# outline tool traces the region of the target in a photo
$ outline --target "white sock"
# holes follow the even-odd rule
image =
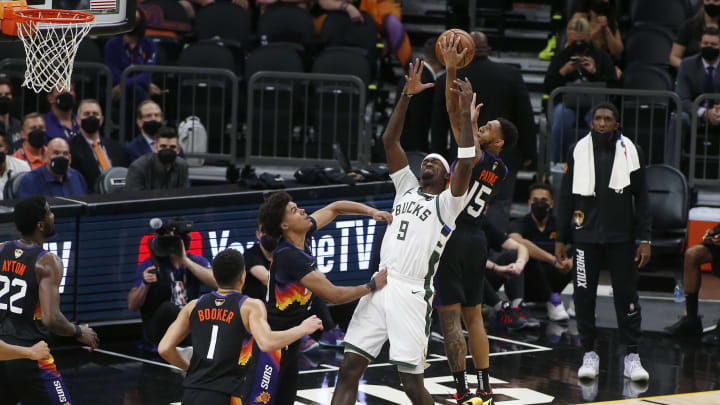
[[[517,299],[513,299],[511,305],[513,307],[519,307],[523,300],[522,298],[515,298]]]

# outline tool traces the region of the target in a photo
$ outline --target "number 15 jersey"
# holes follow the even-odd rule
[[[394,272],[415,279],[426,279],[430,285],[446,241],[455,225],[455,219],[463,207],[465,195],[454,197],[449,188],[437,195],[424,194],[417,179],[408,166],[390,175],[396,190],[392,211],[393,220],[386,230],[381,247],[380,269],[385,268],[390,272]]]
[[[486,206],[501,187],[508,174],[508,170],[506,166],[500,158],[484,150],[480,159],[474,166],[472,171],[471,180],[464,202],[464,207],[458,216],[456,221],[458,225],[474,225],[480,227],[482,224],[480,217],[484,213]],[[454,172],[454,168],[457,161],[454,161],[451,167],[451,172]]]

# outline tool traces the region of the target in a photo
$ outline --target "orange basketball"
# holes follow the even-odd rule
[[[458,68],[462,68],[468,65],[473,60],[475,49],[475,45],[473,39],[466,31],[459,29],[451,29],[442,33],[437,39],[435,47],[436,56],[441,64],[445,65],[442,53],[440,49],[440,45],[444,38],[447,37],[449,42],[453,35],[459,36],[460,40],[457,46],[457,51],[458,53],[467,48],[468,50],[465,55]]]

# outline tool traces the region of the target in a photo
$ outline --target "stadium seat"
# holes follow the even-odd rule
[[[237,73],[237,68],[232,51],[215,41],[193,43],[183,49],[178,58],[178,66],[213,68],[227,69]]]
[[[684,242],[688,220],[689,190],[685,176],[678,170],[668,165],[659,164],[646,167],[646,176],[649,194],[649,208],[652,219],[652,250],[653,262],[659,263],[658,259],[672,257],[676,262],[679,258]]]
[[[686,13],[686,6],[683,0],[634,0],[631,6],[631,18],[633,25],[640,23],[650,23],[657,24],[677,32],[681,27],[687,18]]]
[[[371,71],[375,71],[374,65],[377,59],[377,46],[378,40],[376,23],[370,14],[362,12],[364,19],[364,23],[353,23],[346,12],[332,11],[327,14],[327,18],[324,20],[320,34],[320,39],[323,45],[329,47],[345,46],[363,48],[367,53],[367,58],[371,67]]]
[[[646,64],[650,64],[666,66],[669,65],[669,56],[673,41],[673,35],[665,28],[652,24],[639,24],[634,27],[628,36],[625,45],[626,62],[630,64],[638,62]]]
[[[300,43],[306,45],[310,45],[314,37],[314,23],[311,14],[306,10],[295,5],[290,5],[279,4],[268,7],[265,13],[260,18],[258,22],[257,33],[258,37],[264,37],[271,42],[284,41]]]
[[[248,55],[246,62],[245,77],[247,82],[253,74],[259,71],[273,71],[300,72],[304,71],[303,63],[300,54],[303,50],[302,46],[292,43],[279,42],[277,43],[271,43],[265,46],[258,48]]]
[[[635,63],[628,66],[623,73],[623,87],[627,89],[659,90],[666,91],[672,91],[673,87],[673,81],[667,70],[654,66],[637,63]]]
[[[250,36],[250,21],[247,12],[242,7],[230,2],[216,2],[200,8],[197,13],[195,20],[193,29],[198,39],[208,39],[218,37],[224,40],[229,40],[236,41],[241,44],[246,44]]]
[[[165,20],[189,24],[193,23],[191,22],[184,8],[180,4],[177,0],[148,0],[145,2],[152,4],[158,5],[162,8]]]
[[[100,174],[97,180],[96,189],[101,194],[113,193],[123,191],[126,183],[126,178],[128,169],[124,167],[111,167]]]
[[[168,36],[160,35],[158,36],[148,36],[157,46],[156,65],[175,65],[183,48],[184,44],[180,38]]]
[[[4,199],[6,200],[13,199],[17,198],[19,191],[20,184],[22,179],[28,172],[22,172],[13,175],[9,178],[5,186],[4,191]]]
[[[327,47],[315,60],[312,67],[312,73],[342,74],[358,76],[366,86],[370,81],[370,72],[367,55],[367,53],[364,49],[355,47]]]

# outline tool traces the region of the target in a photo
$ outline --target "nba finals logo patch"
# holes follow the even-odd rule
[[[581,227],[584,221],[584,213],[579,210],[575,210],[573,214],[573,221],[577,228]]]
[[[216,298],[214,301],[214,304],[218,307],[223,305],[225,301],[225,299]]]
[[[494,162],[492,166],[492,171],[493,171],[497,168],[498,164],[498,162]]]
[[[15,258],[18,259],[23,254],[23,250],[21,249],[15,249],[14,254]]]
[[[262,393],[255,398],[255,402],[260,402],[264,404],[268,404],[271,398],[271,396],[267,391],[263,391]]]

